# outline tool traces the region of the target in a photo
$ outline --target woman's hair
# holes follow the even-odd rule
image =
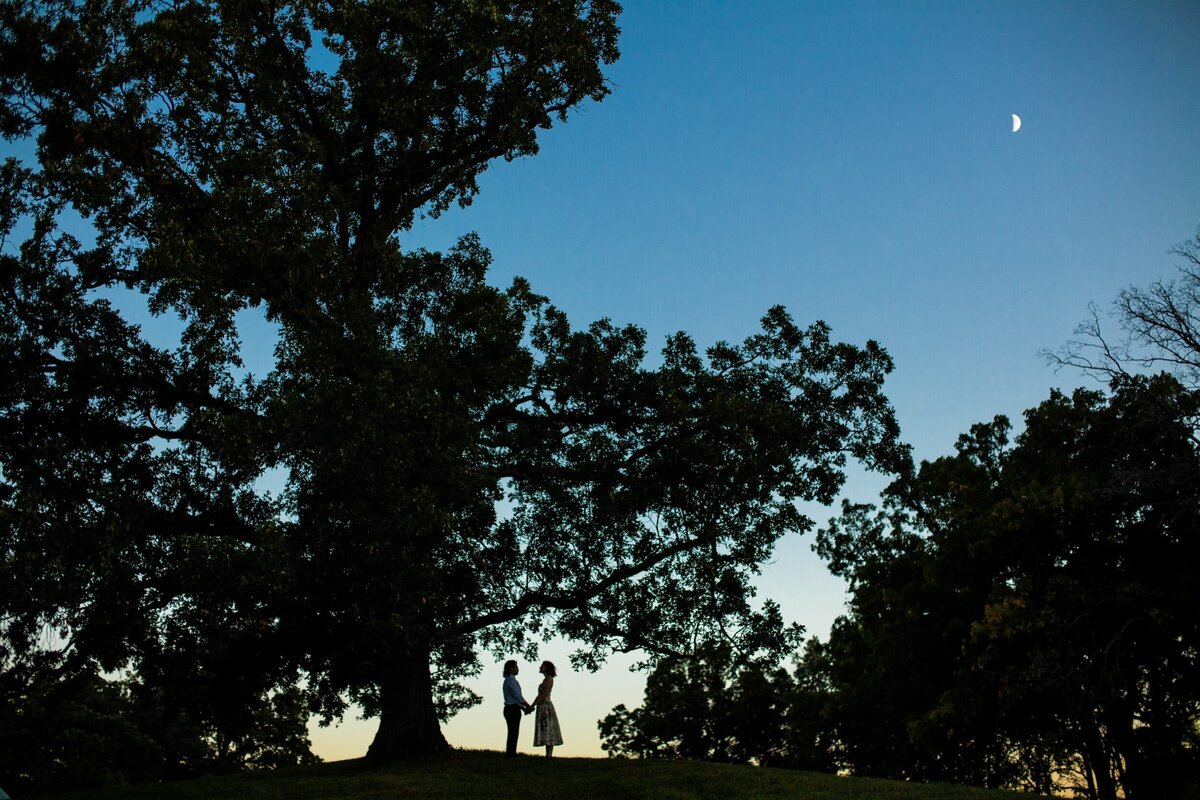
[[[543,661],[540,670],[544,675],[551,678],[556,677],[556,669],[553,663],[549,661]]]
[[[517,660],[507,660],[504,665],[504,677],[507,677],[515,673],[517,669]]]

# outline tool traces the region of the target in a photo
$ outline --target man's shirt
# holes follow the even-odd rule
[[[510,675],[505,677],[503,684],[504,705],[524,705],[525,701],[523,697],[519,683],[514,675]]]

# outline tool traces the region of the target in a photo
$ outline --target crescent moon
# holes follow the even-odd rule
[[[1020,128],[1022,123],[1020,118],[1017,114],[1012,114],[1012,132],[1017,132]]]

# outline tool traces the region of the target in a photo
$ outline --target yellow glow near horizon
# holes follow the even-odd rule
[[[627,671],[638,659],[634,655],[613,656],[599,673],[575,672],[570,668],[569,655],[573,648],[570,643],[555,641],[541,649],[538,659],[530,663],[520,660],[519,681],[527,701],[534,699],[541,678],[536,669],[542,659],[552,660],[558,670],[553,697],[564,735],[564,744],[555,750],[557,755],[576,757],[607,757],[601,748],[597,723],[619,703],[634,708],[642,703],[646,675]],[[454,748],[503,751],[506,732],[502,711],[501,692],[503,661],[494,662],[487,656],[483,674],[464,682],[484,699],[481,704],[458,714],[443,726],[443,733]],[[363,720],[355,718],[355,709],[339,724],[322,729],[313,719],[309,725],[313,752],[326,761],[360,758],[365,754],[376,731],[378,719]],[[533,726],[530,716],[523,721],[518,748],[520,752],[534,754],[543,750],[532,746]]]

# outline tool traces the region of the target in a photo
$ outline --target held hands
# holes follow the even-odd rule
[[[526,716],[533,712],[534,706],[526,702],[523,709]]]

